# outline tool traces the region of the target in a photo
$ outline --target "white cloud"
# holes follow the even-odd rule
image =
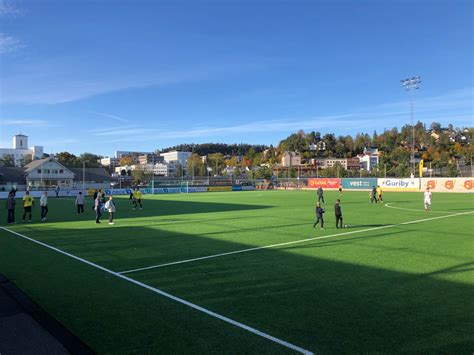
[[[17,16],[22,14],[22,12],[19,8],[15,6],[13,2],[8,0],[0,0],[0,16]]]
[[[16,52],[18,50],[23,47],[20,41],[16,38],[12,36],[9,36],[3,33],[0,33],[0,54],[4,54]]]
[[[124,118],[118,116],[105,113],[98,112],[94,111],[91,111],[91,113],[105,117],[113,119],[120,122],[130,122],[130,121]]]
[[[12,119],[2,120],[0,121],[0,125],[17,126],[41,127],[48,126],[50,126],[48,122],[44,120],[32,120]]]

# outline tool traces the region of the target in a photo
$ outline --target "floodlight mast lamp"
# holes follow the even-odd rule
[[[412,162],[411,166],[412,168],[411,173],[414,178],[415,174],[415,135],[414,112],[414,98],[413,91],[418,89],[421,82],[421,76],[416,76],[408,79],[401,80],[402,85],[405,89],[405,90],[409,92],[410,102],[410,116],[412,128],[412,141],[411,162]]]

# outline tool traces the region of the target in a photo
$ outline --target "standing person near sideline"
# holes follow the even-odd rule
[[[143,209],[142,202],[142,195],[141,191],[137,188],[136,188],[134,193],[135,201],[135,209],[139,204],[141,210]]]
[[[58,184],[55,189],[56,197],[57,199],[59,196],[60,188]]]
[[[26,215],[29,214],[29,222],[33,221],[32,220],[32,208],[34,204],[34,199],[31,195],[30,197],[29,191],[26,191],[24,196],[23,199],[23,207],[24,211],[22,221],[25,222]]]
[[[340,184],[338,189],[339,193],[339,195],[342,195],[342,185]]]
[[[318,199],[318,203],[323,202],[321,203],[325,203],[324,196],[324,192],[322,188],[323,187],[318,187],[317,192]]]
[[[47,207],[48,201],[48,193],[49,192],[45,191],[44,192],[40,199],[41,216],[41,220],[43,223],[46,219],[46,215],[48,214],[48,205]]]
[[[93,200],[94,202],[92,206],[93,211],[95,209],[95,205],[94,204],[97,198],[99,191],[98,193],[98,189],[95,189],[93,196]]]
[[[6,205],[7,211],[8,209],[7,223],[11,224],[15,223],[15,205],[16,207],[15,193],[14,191],[10,191],[7,200]]]
[[[377,203],[377,191],[375,186],[374,185],[370,193],[370,195],[369,193],[371,203]]]
[[[378,185],[376,190],[377,194],[377,198],[378,202],[379,202],[383,203],[382,188]]]
[[[84,214],[84,209],[85,199],[81,191],[80,191],[76,197],[75,204],[77,208],[77,215]]]
[[[315,228],[318,223],[321,222],[321,229],[324,229],[324,222],[323,215],[325,212],[323,208],[322,210],[320,203],[318,202],[316,206],[315,212],[316,216],[316,221],[313,225],[313,228]]]
[[[98,195],[95,200],[94,203],[94,208],[96,215],[96,222],[97,224],[100,223],[100,219],[102,215],[101,208],[102,210],[102,204],[101,197]]]
[[[424,208],[425,212],[429,212],[431,205],[432,194],[429,188],[426,188],[426,190],[424,194]]]
[[[342,212],[340,204],[340,199],[337,199],[334,208],[335,208],[336,226],[337,230],[339,228],[343,228],[343,219]]]
[[[113,196],[109,196],[109,200],[105,203],[105,208],[108,210],[109,214],[109,225],[113,225],[114,224],[113,220],[114,216],[114,214],[116,211],[116,206],[113,200]]]

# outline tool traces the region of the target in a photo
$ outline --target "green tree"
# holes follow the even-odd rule
[[[14,157],[12,154],[5,154],[3,157],[2,162],[3,160],[3,165],[6,167],[13,167],[15,166],[15,162]]]
[[[265,166],[262,166],[257,169],[255,173],[255,178],[260,179],[271,179],[272,175],[271,169]]]
[[[201,156],[197,154],[193,154],[188,158],[187,163],[187,175],[190,176],[206,176],[206,166],[203,162]]]
[[[56,153],[56,158],[59,163],[65,166],[74,167],[78,166],[77,158],[75,155],[68,152],[61,152],[57,154]]]
[[[212,153],[214,154],[209,154],[207,159],[209,167],[213,169],[212,170],[213,175],[220,175],[221,169],[223,168],[224,164],[224,158],[223,154],[219,153]]]
[[[78,159],[77,159],[80,166],[84,164],[85,162],[86,167],[101,167],[100,162],[101,156],[90,153],[84,153],[80,155]]]
[[[132,170],[131,174],[132,180],[134,184],[138,184],[149,181],[151,179],[152,175],[152,173],[147,172],[141,169],[134,169],[136,170]]]

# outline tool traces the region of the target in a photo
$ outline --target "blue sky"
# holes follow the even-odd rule
[[[469,0],[317,1],[224,0],[218,1],[85,0],[0,0],[0,147],[10,147],[12,135],[21,131],[30,137],[30,144],[43,145],[46,152],[69,151],[78,155],[85,151],[109,156],[116,150],[151,150],[181,143],[213,142],[274,144],[299,129],[346,134],[379,131],[410,122],[408,97],[399,80],[415,75],[422,76],[421,88],[416,93],[416,118],[427,123],[434,121],[457,126],[473,126],[473,4]]]

